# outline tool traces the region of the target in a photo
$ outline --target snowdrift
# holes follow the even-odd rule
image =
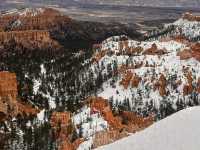
[[[148,128],[145,130],[135,134],[111,144],[98,148],[97,150],[199,150],[200,142],[200,115],[199,117],[200,111],[200,106],[196,107],[188,108],[177,113],[164,119]]]

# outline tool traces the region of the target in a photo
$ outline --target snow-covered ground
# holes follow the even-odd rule
[[[182,29],[182,33],[187,37],[196,37],[200,35],[200,22],[196,21],[189,21],[185,19],[181,19],[183,18],[180,19],[175,22],[174,21],[174,25],[175,25],[181,28]]]
[[[7,15],[14,14],[21,16],[36,16],[44,12],[44,9],[42,8],[27,8],[23,9],[19,10],[21,9],[14,9],[6,11],[3,15]]]
[[[97,150],[199,150],[200,142],[200,127],[199,129],[200,122],[200,118],[199,116],[200,112],[200,108],[199,106],[197,107],[188,108],[184,110],[183,110],[156,123],[150,127],[145,130],[135,134],[111,144],[97,148]]]
[[[108,73],[108,68],[109,64],[113,69],[115,64],[116,64],[118,68],[123,64],[128,64],[129,66],[139,64],[143,64],[140,68],[134,69],[129,69],[132,73],[136,73],[142,79],[140,83],[137,88],[132,88],[130,84],[126,90],[120,84],[121,79],[122,81],[123,76],[118,76],[118,77],[114,84],[115,86],[110,85],[113,79],[111,79],[103,83],[102,90],[98,91],[98,96],[102,97],[106,99],[112,99],[114,103],[118,102],[122,102],[126,99],[129,99],[129,102],[132,108],[136,100],[142,98],[142,103],[153,101],[156,107],[158,108],[163,98],[158,91],[155,91],[153,87],[154,87],[156,80],[158,80],[161,74],[164,74],[167,81],[174,77],[175,82],[181,81],[182,83],[178,86],[176,90],[172,87],[172,83],[169,83],[166,88],[169,93],[167,97],[171,101],[173,102],[173,106],[175,107],[176,102],[181,99],[185,99],[183,95],[183,88],[188,82],[183,68],[188,68],[188,72],[191,72],[194,80],[193,82],[196,83],[200,74],[200,63],[193,58],[186,60],[181,60],[177,53],[189,47],[183,43],[180,43],[173,40],[168,41],[164,42],[157,41],[149,42],[140,42],[128,39],[128,43],[129,47],[135,47],[139,46],[143,48],[143,52],[152,46],[152,44],[156,44],[159,49],[164,49],[167,53],[161,56],[155,55],[144,55],[142,52],[136,56],[120,55],[105,55],[98,63],[98,65],[94,64],[92,67],[92,71],[98,70],[98,66],[100,68],[102,75]],[[114,52],[119,52],[119,46],[115,46],[120,43],[116,40],[120,38],[114,37],[106,40],[102,43],[102,49],[108,49]],[[155,81],[151,79],[156,79]]]
[[[182,18],[179,19],[173,23],[167,24],[164,26],[167,27],[171,25],[174,25],[180,29],[181,29],[181,34],[188,38],[192,38],[200,36],[200,22],[198,21],[192,21]]]

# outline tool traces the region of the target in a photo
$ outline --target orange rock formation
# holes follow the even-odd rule
[[[142,80],[141,77],[139,77],[136,73],[132,78],[132,82],[131,80],[132,84],[131,82],[132,87],[133,87],[137,88],[141,80]]]
[[[162,96],[165,96],[167,94],[166,90],[167,82],[165,76],[162,74],[161,74],[159,79],[158,82],[157,81],[155,85],[154,86],[155,91],[157,88],[159,90],[159,94]]]
[[[127,71],[124,75],[122,81],[120,81],[120,85],[123,85],[124,88],[127,89],[133,76],[133,73],[131,71]]]
[[[8,42],[8,41],[13,39],[18,42],[25,41],[40,41],[47,42],[51,40],[49,33],[49,32],[44,31],[30,30],[28,31],[18,31],[4,32],[0,32],[0,42],[5,43],[3,42]]]
[[[155,43],[153,44],[152,44],[151,48],[148,49],[143,52],[143,54],[148,55],[161,55],[166,54],[166,51],[161,49],[158,49],[157,45]]]
[[[67,127],[70,123],[71,118],[71,114],[68,112],[53,112],[51,118],[51,125],[52,127],[56,127],[60,126],[63,127]]]
[[[25,113],[28,117],[28,115],[36,115],[38,112],[38,110],[37,110],[30,105],[28,104],[26,104],[17,99],[18,94],[17,85],[16,75],[14,73],[6,72],[0,72],[0,113],[2,117],[3,118],[0,118],[1,121],[7,118],[8,117],[14,117],[18,115],[19,113],[22,117]]]
[[[63,15],[58,11],[53,9],[48,8],[44,8],[42,12],[41,12],[36,15],[31,15],[31,13],[28,13],[25,15],[14,14],[4,15],[0,17],[0,31],[5,31],[7,27],[11,27],[11,30],[18,30],[16,31],[23,30],[45,30],[51,28],[49,27],[54,27],[59,23],[67,23],[71,21],[72,20],[68,17]],[[15,22],[20,22],[15,24]]]
[[[190,21],[200,21],[200,16],[195,16],[191,13],[188,12],[186,13],[182,16],[182,18],[187,20]]]
[[[93,147],[91,148],[96,148],[96,147],[111,143],[124,137],[128,136],[128,133],[134,133],[151,125],[153,122],[154,121],[153,116],[150,116],[146,118],[144,118],[140,116],[133,112],[130,112],[124,111],[120,113],[116,116],[114,117],[110,107],[108,101],[100,97],[90,97],[87,102],[89,102],[89,104],[92,109],[99,110],[101,114],[108,123],[111,126],[109,131],[104,131],[96,133],[95,136],[93,143]],[[123,123],[124,121],[124,125]]]
[[[193,92],[193,88],[192,81],[193,83],[192,73],[191,72],[187,72],[187,74],[185,75],[187,79],[188,83],[187,85],[184,85],[183,90],[183,94],[184,96],[187,95],[191,94]]]
[[[123,126],[120,121],[119,121],[117,117],[114,117],[111,109],[109,104],[107,100],[100,97],[89,97],[87,101],[88,101],[90,106],[92,109],[93,110],[98,110],[104,118],[108,123],[109,124],[111,129],[122,129],[123,127]]]
[[[196,43],[192,45],[191,45],[190,49],[186,49],[182,51],[177,53],[177,56],[180,56],[180,59],[183,60],[192,58],[192,57],[199,61],[200,61],[200,43]]]

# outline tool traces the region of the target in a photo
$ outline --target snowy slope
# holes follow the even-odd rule
[[[185,110],[183,110],[157,123],[156,123],[147,129],[141,132],[137,133],[133,135],[116,142],[109,145],[98,148],[97,150],[152,150],[199,150],[200,140],[200,131],[199,127],[200,123],[200,118],[199,116],[200,112],[200,108],[199,106],[197,107],[189,108]]]
[[[30,16],[31,17],[36,16],[44,12],[44,9],[42,8],[24,8],[26,9],[17,10],[19,9],[14,9],[6,11],[3,15],[12,15],[10,14],[14,15],[25,16]]]
[[[200,22],[196,21],[191,21],[184,19],[180,18],[182,19],[180,19],[173,23],[175,25],[182,29],[182,33],[187,37],[196,37],[200,35]]]
[[[186,99],[186,101],[191,101],[188,97],[183,95],[183,88],[188,82],[183,68],[188,67],[190,73],[192,71],[193,81],[195,85],[200,74],[200,63],[193,58],[186,60],[181,60],[177,53],[187,48],[189,48],[186,44],[177,42],[173,40],[168,41],[164,42],[159,41],[147,42],[139,42],[128,39],[129,47],[142,47],[143,51],[139,54],[131,56],[124,54],[116,55],[120,50],[119,42],[115,39],[118,37],[113,37],[114,40],[110,40],[113,38],[106,39],[102,44],[102,50],[109,49],[107,50],[111,51],[115,53],[112,55],[107,54],[99,60],[98,64],[91,65],[94,72],[99,69],[102,74],[108,74],[109,70],[108,66],[111,65],[111,68],[114,68],[115,63],[118,69],[122,65],[128,64],[128,66],[134,65],[142,63],[142,66],[136,69],[127,69],[142,78],[140,83],[137,88],[129,86],[127,89],[124,89],[120,82],[124,76],[120,75],[114,80],[114,87],[110,85],[114,78],[111,78],[107,81],[103,83],[102,90],[99,90],[98,95],[99,96],[110,100],[111,98],[115,104],[117,100],[118,102],[122,102],[128,98],[130,103],[131,107],[139,107],[135,105],[135,101],[142,99],[143,107],[146,102],[154,101],[154,105],[158,108],[161,101],[165,99],[159,94],[157,90],[154,90],[154,86],[161,74],[164,74],[168,82],[166,89],[168,92],[167,99],[172,102],[173,107],[176,109],[175,105],[178,100],[182,99]],[[143,52],[147,49],[151,47],[155,43],[159,49],[164,49],[167,53],[163,55],[144,55]],[[175,88],[173,87],[173,83],[178,82],[179,79],[182,83]],[[124,52],[127,48],[123,48]]]

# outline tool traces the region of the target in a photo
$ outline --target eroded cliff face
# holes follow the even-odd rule
[[[11,40],[15,40],[17,42],[22,42],[27,40],[28,41],[46,42],[47,42],[51,40],[50,37],[49,32],[45,31],[33,30],[29,30],[27,31],[16,31],[4,32],[0,32],[0,42],[4,43],[9,41]]]
[[[13,117],[15,117],[20,114],[21,115],[23,116],[24,114],[29,115],[33,115],[37,114],[38,111],[32,107],[28,104],[24,103],[19,100],[18,101],[18,96],[17,83],[16,76],[14,73],[6,72],[0,72],[0,112],[1,116],[0,121],[2,121],[6,119],[10,119]]]
[[[0,72],[0,112],[2,115],[1,121],[2,120],[8,115],[9,115],[13,116],[16,115],[17,111],[18,111],[16,107],[17,105],[16,99],[17,97],[17,90],[16,75],[12,73],[4,72]]]
[[[50,34],[50,30],[53,30],[54,28],[58,28],[67,24],[72,20],[68,17],[63,15],[57,11],[52,9],[46,8],[38,8],[33,9],[26,9],[22,11],[24,12],[17,12],[8,14],[4,14],[0,16],[0,42],[3,46],[11,41],[15,41],[18,44],[23,45],[23,47],[30,48],[39,48],[46,49],[51,47],[58,48],[60,44],[58,44],[58,42],[52,38]]]
[[[71,20],[69,17],[65,16],[63,16],[60,12],[53,9],[47,8],[38,8],[29,9],[27,8],[22,12],[7,14],[1,16],[0,19],[0,29],[1,31],[14,30],[18,31],[21,30],[46,30],[50,28],[52,28],[61,23],[62,24],[63,23],[64,24],[70,22]]]
[[[192,43],[194,44],[190,44],[190,47],[176,54],[181,57],[179,58],[182,60],[187,60],[191,58],[193,58],[199,61],[200,61],[200,44],[198,43]]]

